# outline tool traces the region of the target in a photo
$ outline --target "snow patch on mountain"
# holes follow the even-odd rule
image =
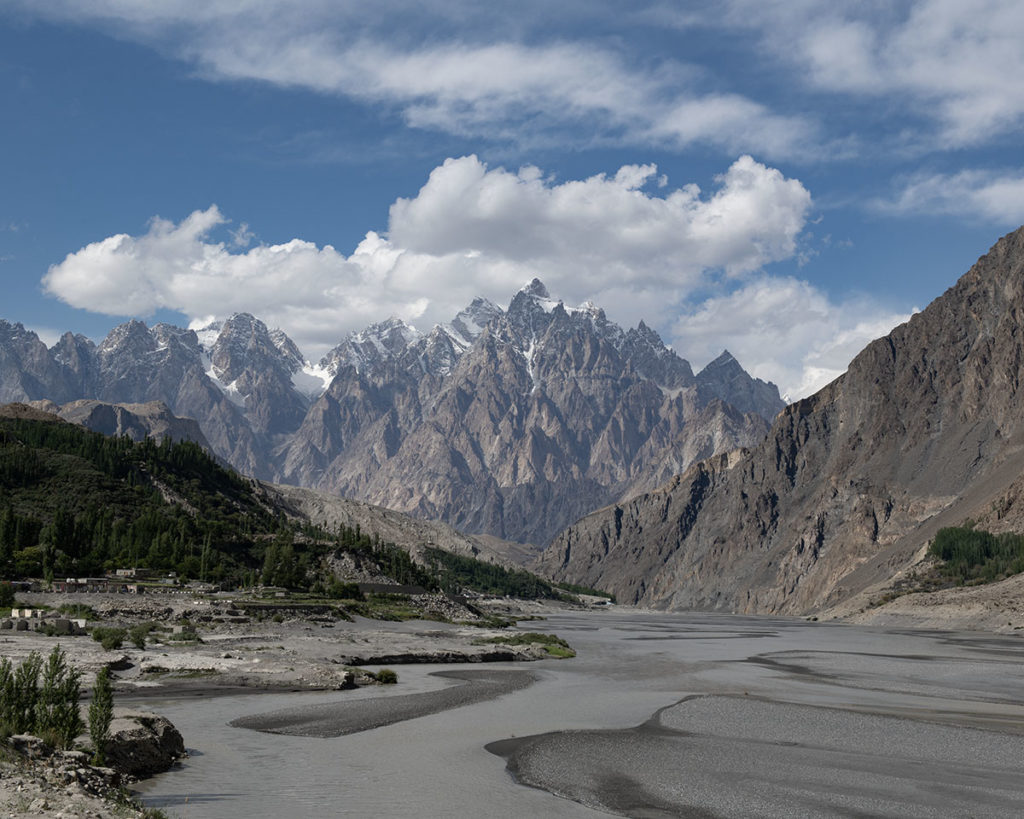
[[[292,384],[297,391],[313,401],[326,391],[334,376],[329,370],[317,364],[315,365],[305,360],[300,368],[292,374]]]

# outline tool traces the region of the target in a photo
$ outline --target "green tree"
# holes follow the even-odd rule
[[[58,644],[50,654],[42,671],[42,684],[36,699],[34,732],[57,747],[70,748],[83,727],[78,703],[80,692],[80,671],[68,666],[64,653]]]
[[[42,663],[41,656],[33,650],[13,674],[10,696],[10,728],[13,733],[25,733],[33,730],[35,723],[35,714],[38,695],[38,684]]]
[[[113,716],[113,691],[108,668],[104,667],[98,672],[93,689],[92,698],[88,714],[88,722],[89,734],[93,749],[94,755],[92,760],[94,765],[104,765],[106,749],[109,738],[109,731]]]

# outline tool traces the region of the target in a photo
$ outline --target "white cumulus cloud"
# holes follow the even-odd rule
[[[734,162],[706,193],[693,184],[673,189],[652,165],[627,165],[614,174],[557,182],[533,166],[514,171],[489,167],[474,156],[448,160],[434,170],[416,196],[392,204],[387,234],[370,233],[348,254],[296,238],[283,244],[239,247],[216,205],[193,213],[177,223],[155,217],[142,235],[118,234],[86,245],[50,268],[43,280],[47,292],[76,307],[112,315],[147,315],[159,309],[179,310],[192,319],[247,310],[290,333],[309,356],[317,356],[351,330],[394,314],[425,328],[448,319],[479,294],[503,304],[526,280],[539,275],[554,293],[573,305],[589,298],[606,307],[612,318],[630,325],[641,319],[664,327],[696,289],[718,281],[737,282],[766,264],[793,257],[812,203],[808,190],[799,182],[744,155]]]
[[[695,366],[702,366],[727,348],[754,376],[774,382],[790,401],[812,394],[843,373],[853,358],[871,341],[887,334],[896,325],[910,318],[910,314],[894,312],[867,298],[836,303],[812,284],[795,278],[762,276],[725,295],[709,299],[679,317],[672,328],[670,337],[678,350],[687,352]]]

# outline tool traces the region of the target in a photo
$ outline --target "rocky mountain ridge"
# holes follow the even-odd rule
[[[67,333],[51,349],[20,325],[0,321],[0,401],[52,401],[63,408],[77,401],[76,418],[113,431],[133,426],[124,407],[159,402],[174,415],[197,421],[203,443],[241,472],[261,479],[312,487],[518,542],[543,543],[572,520],[629,492],[648,489],[698,459],[758,440],[783,404],[775,386],[750,377],[728,353],[697,374],[645,324],[625,331],[591,303],[573,309],[552,298],[540,280],[532,281],[513,297],[507,309],[478,298],[448,322],[423,333],[394,318],[349,335],[316,364],[306,361],[290,337],[244,312],[197,330],[131,321],[114,328],[101,344]]]
[[[620,600],[658,607],[718,609],[755,613],[805,613],[846,604],[863,606],[871,594],[917,560],[937,528],[983,517],[997,531],[1001,520],[1021,519],[1024,497],[1020,456],[1024,449],[1024,404],[1020,399],[1024,357],[1024,228],[1005,236],[938,300],[857,355],[844,375],[814,395],[784,409],[763,441],[748,450],[699,462],[661,488],[598,511],[561,532],[543,556],[538,566],[556,579],[599,586],[615,593]]]

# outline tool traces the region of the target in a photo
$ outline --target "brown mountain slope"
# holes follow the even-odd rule
[[[868,346],[851,364],[848,372],[818,393],[785,409],[763,443],[754,449],[701,462],[663,488],[590,515],[560,534],[541,558],[540,568],[557,578],[613,590],[621,600],[662,607],[714,608],[750,612],[804,613],[835,604],[887,579],[911,561],[936,528],[1016,500],[1013,484],[1024,469],[1024,405],[1019,394],[1024,347],[1024,227],[1000,240],[957,284],[910,321]]]
[[[286,509],[294,516],[331,530],[340,525],[360,530],[397,545],[410,552],[417,561],[421,559],[426,548],[433,547],[486,562],[499,564],[514,569],[537,555],[520,544],[508,542],[486,536],[465,534],[441,522],[420,520],[398,512],[362,501],[342,498],[312,489],[261,483],[262,489],[276,508]]]

